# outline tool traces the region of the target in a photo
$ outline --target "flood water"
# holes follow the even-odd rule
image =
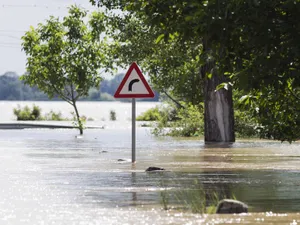
[[[291,144],[258,140],[239,140],[230,146],[218,145],[204,145],[201,138],[186,139],[182,138],[155,137],[151,135],[150,128],[137,127],[137,164],[131,165],[131,133],[129,121],[100,121],[105,124],[105,129],[86,129],[83,138],[76,138],[78,130],[51,129],[0,130],[0,185],[0,224],[166,224],[233,224],[242,223],[255,224],[296,224],[300,222],[300,172],[299,168],[300,158],[300,143]],[[168,211],[163,210],[161,193],[167,189],[171,191],[193,186],[196,180],[206,192],[212,191],[218,194],[233,195],[250,206],[250,213],[242,215],[204,215],[178,211],[176,208]],[[144,171],[150,166],[158,166],[167,169],[162,173],[148,173]]]

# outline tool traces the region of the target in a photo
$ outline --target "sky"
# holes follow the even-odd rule
[[[90,4],[89,0],[0,0],[0,72],[1,75],[8,71],[15,72],[19,75],[24,74],[26,65],[26,56],[21,47],[21,38],[27,30],[29,30],[30,26],[36,27],[38,23],[45,21],[51,15],[62,18],[64,16],[68,14],[68,5],[76,4],[90,11],[98,10],[98,9]]]

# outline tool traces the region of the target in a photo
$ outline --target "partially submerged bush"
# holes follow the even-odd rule
[[[51,110],[48,114],[47,112],[43,117],[41,112],[42,112],[41,108],[35,105],[32,106],[32,110],[30,107],[26,106],[25,105],[22,109],[19,104],[16,109],[15,107],[13,110],[14,114],[17,118],[18,121],[27,121],[44,120],[51,121],[51,120],[55,121],[70,120],[66,118],[63,118],[61,112],[55,112]]]
[[[143,113],[135,119],[138,121],[158,121],[160,119],[161,115],[161,113],[158,106],[157,106],[153,108],[151,108]]]
[[[34,105],[33,106],[31,110],[28,106],[21,108],[19,104],[16,109],[15,107],[13,110],[14,114],[17,118],[18,121],[23,120],[25,121],[30,120],[40,120],[41,118],[41,110],[38,106]]]
[[[163,135],[178,136],[189,137],[203,135],[204,120],[203,117],[203,109],[202,105],[196,106],[189,104],[181,108],[175,107],[177,106],[172,105],[157,107],[153,110],[148,110],[144,115],[152,114],[147,118],[157,118],[152,131],[153,134],[157,135]]]
[[[112,121],[116,121],[116,114],[115,110],[110,110],[110,120]]]
[[[239,110],[235,110],[235,132],[237,137],[243,138],[248,137],[246,138],[255,137],[259,137],[259,131],[257,128],[257,123],[255,120],[248,112]]]
[[[182,136],[187,137],[198,136],[203,135],[204,131],[204,120],[203,107],[201,106],[196,106],[189,104],[191,105],[188,105],[184,108],[180,108],[177,113],[178,120],[174,121],[171,126],[171,128],[169,132],[169,135],[174,136]]]
[[[137,120],[144,121],[156,121],[152,125],[152,133],[157,136],[163,135],[187,137],[200,136],[204,134],[204,109],[203,104],[198,105],[186,104],[182,103],[183,107],[179,108],[174,105],[165,105],[157,106],[148,110],[138,117]],[[257,123],[255,119],[251,116],[249,112],[238,109],[235,112],[235,131],[237,137],[259,137],[259,132],[257,128]]]
[[[57,121],[68,120],[65,118],[63,118],[61,112],[59,112],[57,113],[51,110],[49,113],[45,114],[45,117],[44,115],[43,120]]]

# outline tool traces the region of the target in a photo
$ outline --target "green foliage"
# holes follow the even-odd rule
[[[140,115],[135,119],[138,121],[158,121],[160,118],[162,116],[158,106],[155,107],[150,109],[146,111]]]
[[[259,133],[258,124],[257,120],[255,119],[249,111],[237,110],[235,110],[235,128],[236,136],[242,138],[252,138],[259,137]]]
[[[21,108],[19,104],[16,109],[15,107],[13,110],[14,114],[17,118],[18,121],[23,120],[41,120],[41,110],[38,106],[34,105],[33,106],[31,110],[28,106]]]
[[[253,116],[256,120],[258,125],[259,136],[262,138],[272,139],[291,142],[300,138],[300,119],[299,115],[300,107],[300,93],[298,88],[295,88],[287,84],[288,85],[283,85],[278,89],[271,86],[265,87],[264,91],[253,91],[251,95],[246,95],[242,97],[240,103],[243,110],[248,110],[248,113]]]
[[[99,73],[100,68],[104,68],[109,69],[110,60],[108,58],[106,40],[100,39],[105,31],[104,14],[99,12],[93,13],[86,24],[87,11],[73,5],[69,9],[69,15],[64,17],[62,21],[52,16],[43,24],[41,23],[35,28],[31,27],[22,38],[22,42],[23,49],[27,56],[27,73],[21,77],[23,81],[31,86],[36,86],[51,98],[55,96],[59,97],[73,106],[77,120],[79,130],[81,135],[83,132],[83,126],[77,109],[76,102],[80,97],[84,97],[88,95],[89,90],[93,87],[98,88],[101,80]]]
[[[209,1],[189,0],[191,1],[165,0],[148,1],[144,0],[89,0],[94,4],[112,10],[118,9],[124,12],[120,17],[113,15],[110,25],[115,43],[113,47],[116,55],[121,55],[117,63],[123,64],[128,61],[137,61],[151,75],[151,80],[160,91],[168,93],[177,99],[197,105],[203,101],[203,80],[213,76],[212,70],[229,78],[234,87],[244,90],[244,95],[255,96],[255,106],[248,109],[260,125],[260,136],[268,138],[292,141],[298,139],[300,127],[299,116],[300,60],[300,28],[297,23],[300,11],[300,0],[288,0],[242,1],[238,0],[228,1],[213,0]],[[218,88],[225,87],[229,82],[223,82]]]
[[[235,199],[234,195],[232,194],[229,196],[224,193],[220,190],[216,191],[212,189],[206,191],[203,186],[199,180],[193,180],[193,183],[189,183],[187,184],[178,182],[176,178],[170,182],[164,181],[165,177],[161,177],[160,185],[163,189],[160,193],[161,201],[164,210],[168,210],[172,208],[183,211],[188,211],[194,213],[208,214],[212,214],[216,212],[217,205],[220,199],[229,198]]]
[[[217,193],[213,192],[213,193],[206,192],[201,184],[198,180],[195,180],[193,186],[187,189],[183,189],[179,190],[175,193],[175,197],[176,197],[179,204],[183,205],[184,208],[193,213],[215,213],[215,210],[219,201],[219,199]],[[208,208],[209,201],[210,203],[209,207]]]
[[[62,116],[61,112],[54,112],[52,109],[49,113],[45,114],[45,115],[42,120],[57,121],[58,121],[69,120],[67,119],[62,117]]]
[[[148,121],[157,121],[153,125],[154,127],[152,131],[153,135],[161,135],[180,136],[187,137],[198,136],[203,135],[203,108],[201,105],[197,106],[193,106],[192,104],[183,105],[185,106],[183,108],[179,108],[171,104],[172,105],[164,105],[150,109],[140,116],[137,120]]]
[[[43,117],[41,112],[42,112],[41,108],[35,105],[32,106],[32,108],[26,105],[27,106],[21,107],[19,104],[16,109],[15,107],[13,110],[14,114],[17,118],[18,121],[33,121],[38,120],[55,121],[70,120],[66,118],[63,118],[61,112],[57,112],[57,113],[51,110],[48,114],[47,112]]]
[[[110,23],[112,32],[112,36],[115,42],[113,47],[119,56],[118,64],[128,64],[128,60],[138,62],[145,70],[149,75],[152,83],[156,89],[163,93],[176,103],[183,101],[188,102],[195,106],[200,104],[204,101],[213,101],[214,99],[208,97],[215,89],[220,79],[213,79],[217,82],[207,82],[209,74],[222,77],[220,83],[228,81],[223,76],[220,66],[216,66],[218,58],[223,49],[217,50],[213,48],[213,44],[210,38],[214,34],[218,35],[224,31],[222,29],[219,33],[214,30],[212,34],[202,29],[210,22],[213,22],[214,15],[206,17],[207,8],[195,1],[184,1],[180,4],[177,0],[171,1],[146,1],[142,0],[138,1],[106,1],[98,1],[99,4],[105,6],[110,9],[117,7],[124,11],[125,16],[121,16],[117,19],[115,14],[111,19]],[[183,130],[184,135],[191,136],[201,132],[201,128],[193,128],[194,121],[190,120],[183,123],[183,127],[179,128]],[[233,123],[233,110],[229,110],[229,113],[223,113],[229,123],[217,123],[223,126]],[[223,103],[228,105],[227,109],[232,109],[232,103],[229,98],[231,97],[231,88],[226,92],[218,92],[223,95],[228,95],[227,101]],[[225,129],[230,132],[230,140],[234,140],[233,127],[228,125]],[[205,134],[218,134],[217,125],[209,132]],[[214,107],[210,107],[204,112],[208,115],[215,115],[213,112],[209,114],[209,110],[214,110]],[[209,9],[209,13],[215,14],[215,8]],[[194,16],[194,8],[200,11]],[[205,121],[211,121],[219,118],[214,118]],[[205,89],[204,86],[212,86],[212,87]],[[218,5],[214,0],[212,5]],[[173,133],[177,133],[175,129]]]
[[[167,106],[165,105],[161,106],[157,106],[146,111],[136,119],[139,121],[155,121],[152,125],[153,128],[152,133],[158,136],[163,135],[188,137],[199,136],[203,135],[204,131],[203,105],[195,106],[191,104],[186,105],[182,108],[178,108],[172,104]],[[237,137],[244,138],[250,138],[259,137],[261,129],[257,120],[253,116],[250,110],[243,110],[242,108],[235,111],[235,129]]]
[[[74,127],[79,128],[77,129],[81,130],[85,129],[85,127],[87,119],[85,116],[77,117],[79,116],[75,114],[77,113],[75,112],[76,113],[72,112],[71,113],[73,117],[72,122]],[[81,133],[80,133],[81,135],[83,134]]]
[[[116,112],[114,110],[110,110],[110,119],[111,121],[115,121],[116,119]]]
[[[177,120],[172,123],[171,124],[171,128],[168,134],[172,136],[177,136],[190,137],[203,135],[204,131],[204,117],[203,106],[199,105],[200,106],[195,106],[190,104],[183,108],[178,109],[177,114],[178,120]]]

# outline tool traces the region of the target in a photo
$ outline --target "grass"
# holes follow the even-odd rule
[[[189,212],[203,214],[211,214],[215,213],[219,202],[221,199],[228,198],[235,199],[234,195],[226,196],[222,191],[218,192],[215,190],[206,190],[200,182],[196,179],[190,184],[179,183],[178,180],[180,179],[172,179],[171,183],[173,187],[168,187],[166,180],[163,180],[163,176],[160,182],[160,186],[163,188],[160,192],[161,203],[164,210],[178,210],[184,212]]]

